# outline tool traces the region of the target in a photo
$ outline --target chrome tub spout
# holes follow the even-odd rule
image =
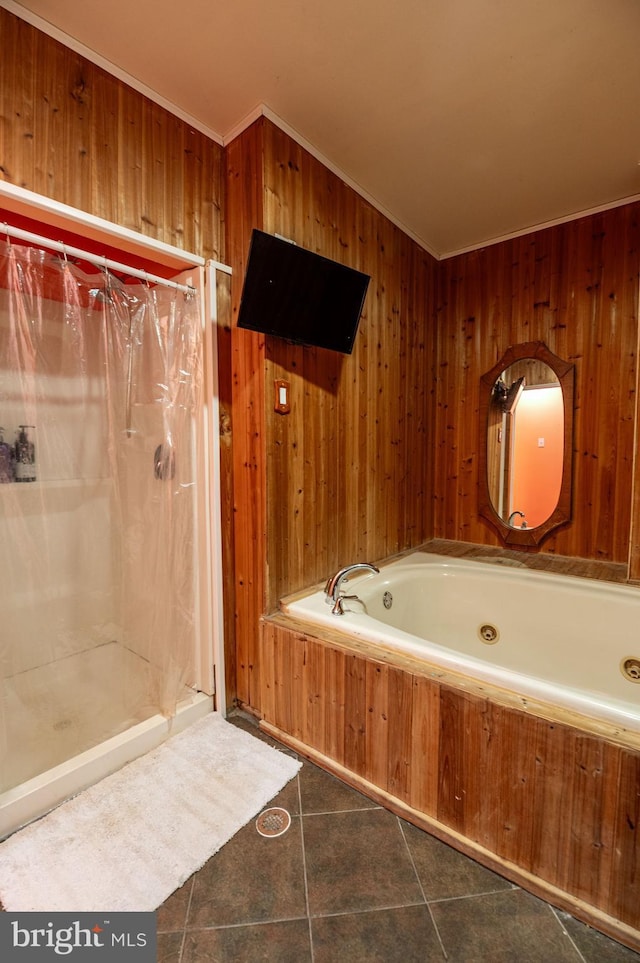
[[[353,599],[358,596],[347,596],[341,593],[341,587],[343,582],[353,574],[357,572],[368,571],[374,573],[379,573],[379,568],[371,563],[363,562],[365,563],[355,563],[341,569],[328,579],[325,588],[325,592],[328,602],[333,602],[332,614],[337,615],[344,615],[343,603],[344,599]]]

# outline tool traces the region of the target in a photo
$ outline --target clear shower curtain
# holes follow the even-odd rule
[[[169,716],[193,683],[197,596],[196,476],[199,414],[202,401],[202,364],[200,310],[197,294],[137,281],[39,249],[6,242],[0,249],[0,527],[0,793],[159,712]]]

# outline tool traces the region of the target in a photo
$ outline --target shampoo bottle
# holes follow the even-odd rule
[[[11,445],[4,441],[4,428],[0,427],[0,484],[13,482],[14,478],[14,454]]]
[[[18,437],[15,443],[15,482],[34,482],[36,479],[35,446],[33,442],[28,438],[27,431],[28,428],[34,428],[34,426],[22,425],[19,428]]]

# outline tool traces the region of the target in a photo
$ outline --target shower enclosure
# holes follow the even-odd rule
[[[203,489],[203,336],[201,295],[191,286],[136,277],[56,251],[20,243],[7,236],[0,244],[0,498],[0,837],[163,738],[147,735],[161,719],[167,734],[182,710],[197,714],[211,710],[211,680],[203,677],[203,604],[208,494]],[[142,737],[139,747],[108,755],[99,773],[94,759],[132,733]],[[70,760],[87,762],[89,773],[73,786],[66,781]],[[62,787],[35,801],[36,791],[51,784],[51,774],[63,777]],[[3,823],[3,802],[10,807]]]

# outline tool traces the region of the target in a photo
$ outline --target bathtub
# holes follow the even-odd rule
[[[359,600],[345,601],[345,615],[334,616],[323,590],[281,601],[281,611],[298,621],[338,631],[376,647],[385,659],[393,652],[419,658],[430,665],[516,694],[525,708],[529,700],[577,713],[629,733],[640,734],[640,590],[631,586],[535,571],[522,567],[417,552],[383,566],[379,574],[356,574],[343,584],[344,594],[356,594]]]

